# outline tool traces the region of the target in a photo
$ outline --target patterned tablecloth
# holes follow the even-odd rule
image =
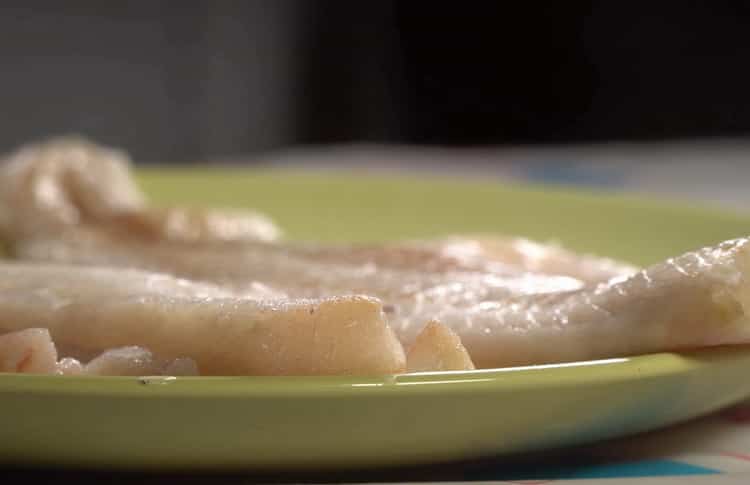
[[[494,176],[498,179],[550,184],[562,184],[684,200],[692,204],[716,205],[737,211],[750,210],[750,142],[743,140],[715,140],[708,142],[684,142],[665,144],[621,144],[536,148],[485,149],[462,150],[404,147],[348,146],[296,150],[263,158],[260,162],[268,166],[328,170],[398,171],[483,177]],[[517,465],[491,462],[454,472],[426,473],[424,478],[431,481],[468,482],[484,481],[535,484],[558,482],[587,484],[669,484],[750,483],[750,402],[717,414],[678,426],[643,435],[575,450],[574,455],[550,461],[540,457],[537,461]],[[423,479],[417,473],[403,478],[409,481]],[[401,481],[396,474],[388,480]]]
[[[729,477],[739,483],[750,483],[750,401],[710,416],[661,430],[624,439],[597,444],[575,450],[572,455],[564,455],[562,459],[547,460],[543,459],[516,467],[498,466],[474,471],[465,479],[495,481],[502,483],[521,483],[538,485],[562,481],[566,483],[597,484],[646,484],[675,483],[702,484],[721,483]],[[680,481],[671,481],[668,477],[681,477]],[[620,478],[618,482],[611,482],[610,478]],[[682,481],[689,476],[691,481]]]

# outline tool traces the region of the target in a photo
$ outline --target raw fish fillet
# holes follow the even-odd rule
[[[570,277],[522,273],[515,276],[465,271],[429,272],[421,270],[382,268],[372,264],[354,265],[315,261],[280,251],[217,252],[209,249],[185,248],[181,251],[166,245],[68,246],[55,253],[63,260],[125,266],[136,265],[223,284],[227,294],[241,299],[264,298],[268,301],[279,298],[334,298],[346,295],[368,295],[379,299],[394,331],[405,346],[410,346],[426,322],[437,319],[458,335],[478,368],[581,360],[747,342],[750,332],[746,315],[750,294],[748,290],[748,239],[737,239],[674,258],[636,273],[589,285]]]
[[[138,345],[168,359],[187,357],[195,361],[202,374],[213,375],[312,375],[341,374],[376,375],[398,373],[405,369],[403,348],[385,321],[380,303],[376,299],[360,296],[347,296],[317,300],[267,301],[237,297],[219,288],[159,274],[133,270],[67,266],[0,263],[0,328],[7,332],[39,327],[48,329],[55,342],[91,352],[99,352],[116,347]]]
[[[311,328],[308,324],[289,325],[289,320],[309,321],[303,308],[328,308],[324,322],[339,331],[348,327],[340,320],[351,311],[362,316],[379,352],[386,352],[384,362],[317,364],[315,359],[328,354],[305,345],[278,348],[302,353],[297,361],[256,360],[257,346],[248,358],[242,342],[233,342],[232,350],[212,352],[198,345],[186,353],[210,373],[350,373],[403,368],[403,354],[390,339],[386,319],[404,347],[438,350],[438,346],[419,346],[419,332],[434,319],[458,336],[477,368],[571,361],[748,342],[748,239],[738,239],[686,254],[640,271],[632,266],[521,239],[478,237],[360,246],[322,246],[267,242],[225,228],[230,237],[219,236],[199,215],[195,230],[170,230],[169,218],[138,203],[136,209],[128,208],[130,188],[105,210],[87,208],[98,196],[70,196],[71,191],[57,190],[63,194],[47,206],[20,196],[3,199],[4,232],[13,254],[21,259],[81,265],[140,268],[188,279],[207,292],[220,292],[208,298],[238,305],[255,321],[258,315],[267,315],[267,332],[298,336],[300,342],[309,342],[298,331]],[[104,308],[118,307],[118,319],[137,308],[138,324],[134,324],[128,340],[98,341],[95,336],[110,336],[106,319],[89,318],[75,328],[75,335],[89,333],[87,346],[144,345],[165,356],[175,356],[181,346],[194,345],[193,338],[209,331],[197,322],[204,308],[223,316],[217,305],[198,305],[188,297],[160,300],[156,304],[121,306],[121,294],[115,291],[116,298]],[[16,155],[10,162],[34,175],[45,157]],[[62,224],[54,216],[59,205],[79,214],[100,214]],[[167,333],[159,327],[166,306],[175,314]],[[68,341],[54,325],[49,328],[62,345],[81,345],[82,341]],[[39,278],[19,293],[49,290]],[[18,171],[4,169],[5,187],[14,186]],[[217,329],[236,338],[240,323]],[[123,278],[127,273],[101,269],[108,278]],[[80,312],[95,312],[84,307],[95,299],[81,296]],[[345,336],[349,345],[361,350],[352,333]],[[72,183],[100,193],[106,187]],[[101,284],[108,291],[116,290],[119,284],[111,281]],[[69,267],[60,270],[60,276],[79,273]],[[82,175],[71,170],[65,181]],[[230,338],[215,336],[226,344]],[[142,342],[129,341],[140,335]],[[126,325],[120,320],[117,332]]]
[[[0,236],[10,242],[27,237],[52,237],[69,227],[91,227],[118,232],[131,226],[138,229],[143,235],[175,241],[239,241],[274,240],[281,232],[268,218],[254,211],[227,211],[183,208],[159,209],[147,208],[144,197],[131,177],[130,160],[124,152],[102,147],[76,137],[56,139],[23,147],[8,157],[0,169]]]

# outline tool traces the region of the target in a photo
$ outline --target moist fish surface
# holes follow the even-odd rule
[[[410,347],[428,322],[437,321],[458,337],[477,368],[570,361],[747,342],[746,291],[748,240],[741,238],[685,254],[644,269],[604,258],[577,254],[560,247],[516,238],[459,236],[430,241],[407,241],[377,245],[335,246],[289,243],[229,229],[231,218],[222,231],[212,231],[203,215],[169,216],[141,202],[113,204],[108,212],[86,208],[93,201],[106,198],[105,194],[75,198],[61,188],[61,196],[47,207],[22,196],[3,199],[4,214],[28,214],[28,220],[5,216],[4,235],[15,257],[29,261],[63,263],[69,272],[74,265],[134,268],[173,275],[223,292],[223,298],[275,309],[305,306],[310,301],[366,301],[382,309],[383,319],[405,347]],[[13,169],[4,171],[6,187],[22,172],[32,181],[40,155],[12,156]],[[59,204],[70,207],[79,214],[98,214],[60,225],[51,214]],[[120,185],[130,187],[118,200],[142,199],[142,195],[132,196],[134,184],[120,181]],[[93,191],[107,192],[107,184],[72,184]],[[183,226],[168,222],[175,217],[188,221]],[[81,175],[72,170],[65,180]],[[127,180],[127,171],[119,173],[120,180]],[[64,156],[58,164],[71,163]],[[183,230],[169,230],[170,223]]]

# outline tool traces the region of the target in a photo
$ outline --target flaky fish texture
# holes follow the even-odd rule
[[[366,294],[380,299],[393,329],[405,345],[410,345],[426,321],[437,319],[458,335],[478,367],[489,367],[567,361],[744,342],[750,334],[745,316],[750,295],[748,291],[748,240],[743,238],[688,253],[632,274],[588,285],[575,278],[524,273],[516,275],[453,271],[441,272],[388,268],[369,265],[346,265],[312,261],[282,252],[242,252],[232,257],[232,253],[190,249],[181,251],[161,246],[118,247],[116,251],[92,247],[80,251],[76,260],[126,266],[132,263],[202,279],[223,282],[235,295],[247,290],[288,298],[318,298],[349,294]]]
[[[381,267],[443,272],[448,271],[479,271],[506,274],[528,271],[536,273],[571,276],[587,282],[598,281],[636,270],[632,266],[606,259],[576,254],[554,245],[545,245],[519,238],[452,238],[435,241],[419,241],[371,246],[353,246],[277,245],[263,244],[278,238],[280,231],[269,219],[253,211],[170,208],[150,208],[130,174],[131,160],[121,151],[103,147],[73,136],[25,146],[9,156],[0,167],[0,234],[11,249],[22,253],[26,244],[62,239],[73,246],[92,238],[107,246],[119,243],[169,244],[218,252],[229,250],[235,258],[238,251],[288,253],[303,259],[332,264],[373,264]],[[72,250],[68,262],[77,262]],[[219,275],[225,268],[217,268],[215,274]]]
[[[199,371],[194,360],[183,357],[172,359],[163,359],[156,356],[149,350],[139,346],[127,346],[110,349],[105,351],[91,360],[82,367],[81,374],[108,376],[151,376],[158,375],[185,376],[198,375]]]
[[[198,370],[194,361],[188,358],[162,359],[154,355],[145,348],[133,346],[110,349],[93,358],[90,362],[82,364],[80,360],[73,357],[59,357],[60,353],[47,328],[27,328],[26,329],[0,334],[0,372],[37,374],[118,376],[129,375],[140,376],[171,375],[175,376],[198,375]]]
[[[446,326],[434,319],[428,323],[417,336],[407,353],[407,372],[463,371],[476,369],[468,352],[463,345],[459,337]]]
[[[260,237],[245,237],[243,229],[215,231],[203,216],[185,226],[198,229],[170,231],[170,216],[131,200],[132,188],[114,197],[116,209],[86,208],[97,196],[82,196],[60,189],[48,205],[21,195],[2,198],[2,227],[13,254],[23,260],[66,264],[60,274],[92,275],[71,265],[136,268],[174,276],[193,288],[205,288],[212,305],[181,296],[142,301],[136,306],[116,288],[133,273],[96,269],[117,281],[96,283],[117,296],[103,307],[116,310],[114,320],[101,317],[86,305],[109,299],[102,292],[75,296],[81,301],[73,307],[86,318],[35,324],[48,327],[60,344],[96,348],[141,344],[162,355],[175,358],[180,348],[210,373],[328,373],[393,372],[405,366],[403,353],[390,328],[404,347],[417,350],[414,368],[441,367],[441,352],[452,347],[454,334],[471,359],[458,366],[496,367],[581,360],[747,342],[750,336],[746,314],[748,303],[748,239],[737,239],[689,253],[642,270],[620,262],[571,252],[559,247],[516,238],[464,237],[363,246],[322,246],[269,242]],[[31,181],[45,157],[14,155],[9,166],[22,166]],[[256,329],[262,320],[266,334],[276,336],[274,351],[266,354]],[[55,215],[58,206],[83,215],[62,224]],[[133,288],[151,296],[145,272],[138,272]],[[36,285],[18,289],[17,297],[49,288],[40,278],[34,279]],[[329,353],[309,342],[319,342],[322,335],[338,344]],[[73,170],[63,177],[45,183],[53,186],[83,175]],[[5,186],[12,186],[19,172],[5,168]],[[240,306],[243,318],[225,317],[227,307]],[[385,355],[381,361],[365,350],[364,341]],[[107,178],[98,188],[74,181],[73,186],[103,192]],[[120,171],[122,188],[131,184],[126,171]],[[106,340],[101,336],[121,335],[128,328],[127,338]],[[213,331],[216,346],[204,347]],[[71,327],[78,339],[65,339]],[[357,341],[359,331],[367,336]]]
[[[209,375],[377,375],[403,372],[405,365],[405,356],[401,345],[384,319],[380,304],[376,299],[360,296],[347,296],[315,300],[262,300],[236,297],[219,288],[176,278],[168,275],[134,270],[6,263],[0,265],[0,328],[7,332],[39,327],[48,329],[53,339],[61,345],[96,353],[110,348],[135,345],[144,347],[165,358],[187,357],[193,359],[202,373]]]
[[[227,211],[183,208],[155,209],[147,207],[145,198],[135,183],[130,172],[131,161],[124,152],[100,146],[76,137],[67,137],[25,146],[9,156],[0,167],[0,236],[11,242],[30,237],[52,237],[70,227],[92,227],[117,233],[132,232],[144,238],[178,241],[233,241],[274,240],[281,232],[268,218],[254,211]]]
[[[29,328],[0,335],[0,372],[47,374],[56,374],[58,370],[58,358],[57,351],[47,329],[33,328]]]

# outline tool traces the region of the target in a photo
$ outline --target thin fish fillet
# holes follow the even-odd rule
[[[155,209],[146,207],[145,198],[133,180],[130,171],[131,161],[124,152],[99,146],[76,137],[51,139],[46,142],[26,145],[9,156],[0,168],[0,234],[7,242],[30,236],[52,237],[66,228],[90,226],[117,231],[130,225],[138,226],[142,234],[174,241],[238,241],[275,240],[281,232],[268,218],[254,211],[228,211],[184,208]]]
[[[453,259],[461,263],[457,269],[511,273],[527,272],[539,274],[560,275],[574,277],[586,283],[594,283],[637,272],[637,268],[629,264],[607,258],[575,253],[553,243],[542,244],[525,238],[479,235],[475,236],[453,237],[431,241],[418,241],[411,243],[407,247],[429,251],[437,252],[440,256]]]
[[[0,329],[11,331],[37,327],[47,328],[56,342],[90,351],[100,351],[114,347],[133,345],[145,347],[166,358],[188,357],[194,359],[204,375],[312,375],[341,374],[376,375],[403,372],[405,365],[403,349],[384,319],[379,302],[371,298],[354,296],[315,300],[265,301],[235,297],[218,288],[158,274],[134,270],[0,263]]]
[[[750,307],[750,240],[742,238],[685,254],[650,267],[633,275],[573,291],[542,295],[526,295],[499,302],[483,302],[473,307],[467,315],[456,308],[447,308],[438,318],[449,325],[461,338],[478,367],[563,362],[687,349],[724,344],[750,343],[750,322],[747,317]]]
[[[418,265],[397,267],[381,266],[370,263],[337,263],[329,259],[317,260],[302,256],[282,246],[257,245],[251,251],[245,246],[216,250],[210,247],[164,243],[158,244],[102,238],[100,233],[85,233],[78,231],[53,240],[29,242],[18,246],[15,255],[26,260],[64,262],[95,266],[137,267],[172,274],[188,279],[215,283],[236,295],[266,298],[317,298],[351,294],[367,294],[382,299],[392,325],[408,343],[432,317],[426,314],[449,305],[464,307],[486,300],[499,301],[521,295],[580,289],[584,283],[572,277],[517,272],[506,274],[447,270],[427,271]]]
[[[169,237],[162,218],[143,210],[68,225],[57,231],[45,231],[44,225],[31,225],[29,231],[22,221],[14,220],[5,225],[14,254],[23,259],[94,265],[138,267],[217,284],[232,298],[291,301],[308,298],[321,299],[363,294],[379,299],[391,325],[403,344],[409,347],[427,322],[437,319],[458,335],[478,368],[579,360],[748,341],[747,307],[747,239],[740,239],[680,256],[642,271],[615,262],[584,256],[521,240],[482,238],[376,246],[326,248],[208,237]],[[86,203],[84,197],[69,202],[75,206]],[[35,165],[33,158],[23,163]]]
[[[109,239],[116,244],[122,241],[156,244],[170,243],[219,252],[230,251],[233,256],[239,252],[284,252],[303,259],[340,264],[375,264],[380,267],[435,271],[480,271],[514,275],[520,271],[571,276],[587,282],[598,281],[636,271],[633,267],[607,259],[574,254],[554,245],[543,245],[519,238],[454,238],[437,241],[421,241],[374,246],[346,246],[282,245],[264,244],[277,238],[281,232],[269,219],[253,211],[226,211],[178,208],[165,209],[149,207],[130,173],[131,162],[123,152],[99,146],[78,138],[62,138],[25,146],[10,155],[0,168],[0,235],[13,251],[23,256],[34,256],[33,252],[22,253],[26,243],[55,240],[67,233],[97,234],[100,239]]]
[[[283,292],[288,298],[317,298],[356,293],[374,296],[382,301],[392,327],[404,345],[409,346],[426,322],[436,318],[458,335],[478,368],[568,361],[745,342],[750,335],[746,319],[748,239],[739,239],[680,256],[631,275],[588,286],[573,278],[530,274],[510,276],[473,272],[427,273],[423,271],[387,269],[369,265],[339,265],[309,261],[280,253],[245,253],[242,257],[228,258],[226,253],[186,249],[182,252],[165,246],[120,247],[115,251],[86,249],[80,253],[93,262],[120,265],[138,264],[176,271],[188,266],[192,277],[223,282],[237,291],[242,281],[259,280],[270,291]]]

